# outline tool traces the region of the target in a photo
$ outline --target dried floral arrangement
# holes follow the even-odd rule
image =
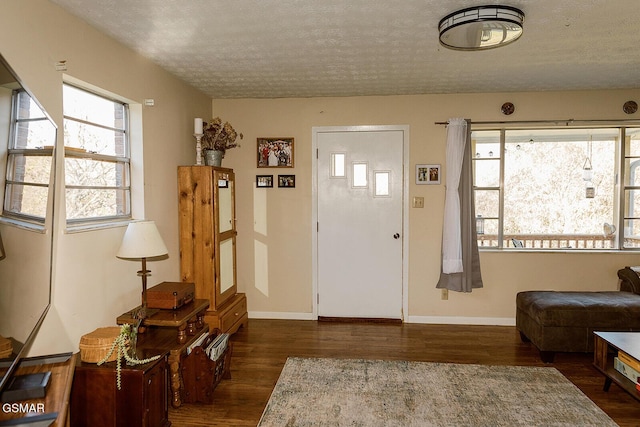
[[[236,142],[237,138],[243,139],[243,133],[238,134],[229,122],[222,123],[221,117],[217,117],[208,122],[203,122],[203,136],[201,142],[203,150],[212,150],[223,151],[223,156],[227,149],[238,147],[240,145]]]

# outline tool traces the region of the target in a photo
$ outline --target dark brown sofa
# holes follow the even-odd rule
[[[618,271],[620,282],[620,291],[585,292],[527,291],[518,293],[516,299],[516,327],[523,341],[531,341],[540,351],[541,359],[548,363],[553,362],[555,352],[593,352],[593,331],[640,331],[640,267],[626,267]]]

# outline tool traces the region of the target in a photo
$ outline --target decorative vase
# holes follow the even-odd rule
[[[205,164],[209,166],[221,166],[221,164],[224,153],[223,151],[213,150],[205,150]]]

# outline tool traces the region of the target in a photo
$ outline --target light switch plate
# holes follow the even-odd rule
[[[424,208],[424,197],[413,197],[413,207],[416,208]]]

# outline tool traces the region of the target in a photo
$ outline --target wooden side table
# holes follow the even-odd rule
[[[204,324],[198,333],[188,338],[186,342],[181,344],[176,342],[174,330],[168,328],[156,327],[149,327],[145,334],[138,335],[137,347],[137,351],[150,354],[162,352],[168,352],[169,374],[169,384],[171,392],[170,398],[172,406],[176,408],[181,406],[182,402],[181,396],[183,388],[183,383],[181,373],[182,359],[186,356],[188,347],[190,346],[204,334],[208,334],[209,330],[208,325]]]
[[[640,399],[640,393],[636,388],[634,383],[614,368],[614,357],[618,356],[618,351],[622,351],[637,361],[640,361],[640,332],[594,332],[594,365],[605,377],[604,391],[607,391],[613,381],[639,401]]]
[[[186,356],[187,348],[191,345],[203,334],[209,332],[209,327],[204,321],[204,316],[210,302],[205,299],[197,299],[176,310],[164,309],[156,309],[154,313],[142,322],[146,329],[144,333],[139,333],[136,347],[138,352],[159,353],[168,352],[168,357],[171,395],[170,397],[172,406],[177,408],[182,404],[181,395],[183,385],[180,373],[181,369],[182,358]],[[117,324],[133,323],[132,315],[137,309],[133,309],[119,316],[116,320]]]
[[[205,299],[198,299],[175,310],[165,309],[153,309],[152,314],[143,321],[142,325],[146,327],[152,327],[150,326],[171,328],[175,330],[177,343],[184,344],[187,340],[187,335],[192,336],[203,328],[205,312],[209,306],[209,301]],[[132,316],[138,309],[139,307],[122,314],[117,317],[116,321],[118,325],[135,323],[136,319]]]

